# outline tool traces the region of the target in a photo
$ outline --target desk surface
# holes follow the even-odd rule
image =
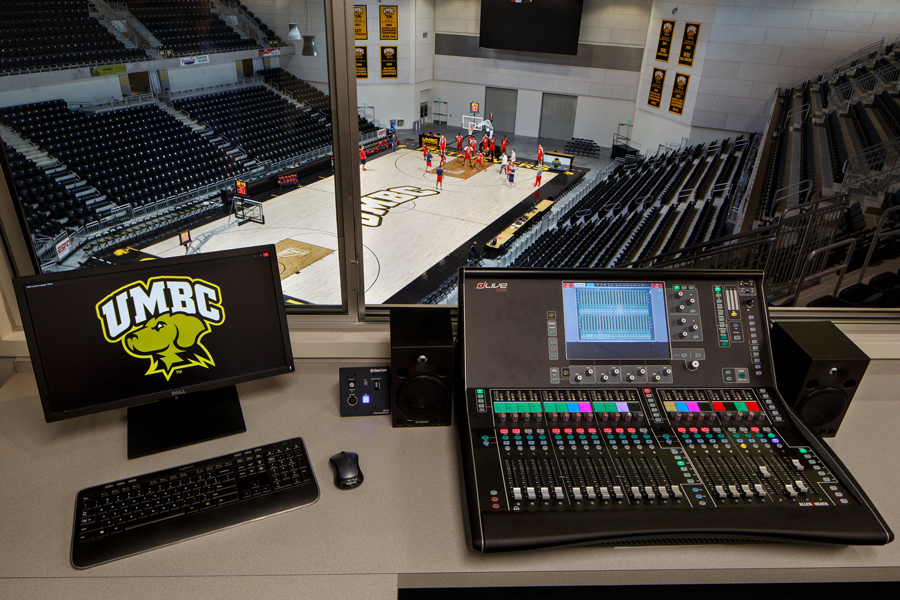
[[[800,581],[900,580],[900,542],[878,547],[765,544],[622,548],[573,548],[486,555],[469,550],[465,543],[456,428],[391,429],[389,417],[339,418],[338,398],[338,363],[299,363],[296,373],[239,385],[247,433],[131,461],[126,460],[126,418],[124,409],[50,424],[45,423],[32,374],[17,374],[0,391],[0,598],[224,598],[396,598],[397,587],[436,587]],[[322,494],[312,506],[83,571],[70,567],[69,556],[76,491],[86,487],[300,435],[304,438]],[[886,375],[884,363],[873,363],[832,446],[861,484],[895,533],[900,533],[900,463],[893,454],[896,425],[900,420],[899,375]],[[353,491],[340,491],[333,486],[328,457],[341,450],[358,451],[366,483]]]

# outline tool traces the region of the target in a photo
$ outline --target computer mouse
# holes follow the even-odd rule
[[[356,488],[363,483],[364,477],[359,467],[358,460],[358,453],[343,451],[332,456],[329,460],[334,471],[334,483],[336,487],[343,490]]]

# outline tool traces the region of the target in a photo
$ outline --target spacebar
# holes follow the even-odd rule
[[[124,526],[124,530],[128,530],[156,523],[170,519],[182,516],[185,514],[185,510],[181,509],[180,510],[168,513],[157,517],[144,520]]]

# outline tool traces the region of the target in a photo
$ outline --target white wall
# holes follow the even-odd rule
[[[643,111],[635,111],[634,120],[634,126],[632,130],[632,142],[643,152],[655,153],[659,144],[680,144],[683,137],[690,137],[691,131],[691,126],[659,115]]]
[[[617,131],[618,124],[635,120],[635,109],[633,101],[617,100],[587,96],[579,96],[578,100],[574,131],[576,137],[594,140],[598,144],[605,147],[611,147],[613,136]]]
[[[171,92],[204,87],[224,83],[233,83],[237,81],[237,73],[234,62],[225,64],[202,66],[187,66],[167,70]]]
[[[371,84],[363,86],[358,86],[357,93],[358,106],[366,105],[375,107],[375,117],[382,125],[387,125],[391,119],[405,119],[404,128],[412,128],[412,122],[419,119],[418,92],[414,84],[405,84],[385,83],[383,84]]]
[[[69,102],[88,102],[98,100],[108,100],[112,98],[122,98],[122,92],[118,75],[103,76],[87,79],[70,81],[66,83],[31,87],[20,89],[0,91],[0,107],[12,106],[58,99],[63,99]],[[233,65],[230,70],[234,71]]]
[[[448,125],[461,126],[461,119],[463,114],[471,114],[468,109],[471,102],[478,102],[480,107],[484,107],[485,93],[485,86],[450,82],[435,80],[431,86],[431,95],[430,100],[435,100],[439,98],[443,101],[448,102]]]

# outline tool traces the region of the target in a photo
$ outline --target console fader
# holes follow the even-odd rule
[[[886,544],[894,536],[858,485],[830,449],[787,410],[775,388],[762,276],[759,272],[616,270],[557,271],[464,269],[460,273],[460,374],[456,399],[468,509],[470,546],[483,552],[579,544],[690,543],[797,540],[857,544]]]

